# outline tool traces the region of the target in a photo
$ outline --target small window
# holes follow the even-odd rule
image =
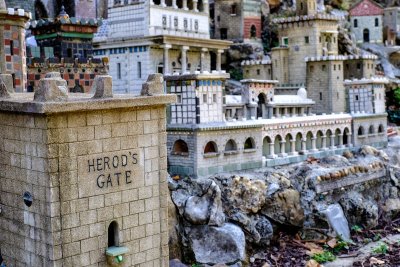
[[[182,96],[178,94],[177,97],[177,102],[178,104],[182,103]]]
[[[355,19],[353,21],[354,28],[357,28],[358,26],[358,21],[359,20]]]
[[[358,101],[359,100],[359,96],[357,95],[355,95],[355,100]]]
[[[227,32],[228,32],[227,28],[221,28],[220,31],[221,38],[222,40],[226,40],[227,38]]]
[[[235,151],[237,150],[237,146],[235,141],[231,139],[226,143],[225,150],[226,151]]]
[[[119,245],[119,233],[118,224],[116,221],[112,221],[114,222],[111,222],[108,228],[108,247],[120,246]]]
[[[310,73],[313,73],[314,69],[314,66],[310,66]]]
[[[321,35],[319,38],[319,41],[321,44],[322,40]]]
[[[250,29],[250,37],[252,38],[256,38],[257,36],[257,30],[255,25],[252,25]]]
[[[220,19],[220,16],[217,16],[217,20],[219,23]]]
[[[380,125],[379,125],[378,129],[378,133],[383,133],[384,132],[384,128],[382,124]]]
[[[260,75],[260,69],[257,69],[257,75]]]
[[[211,141],[207,143],[204,149],[204,154],[212,153],[216,153],[218,152],[216,143]]]
[[[289,41],[288,37],[283,37],[282,40],[283,45],[287,45],[285,46],[289,45]]]
[[[122,79],[121,72],[121,63],[117,63],[117,77],[118,79]]]
[[[364,129],[361,125],[358,130],[358,135],[360,136],[364,135]]]
[[[336,71],[336,64],[333,65],[333,70]]]
[[[320,92],[319,95],[320,100],[322,100],[322,92]]]
[[[378,27],[379,25],[379,19],[377,18],[375,18],[375,27]]]
[[[326,69],[326,65],[322,65],[322,71],[325,71]]]
[[[231,5],[231,15],[237,15],[237,6],[238,5],[235,4]]]
[[[250,137],[248,138],[247,138],[244,144],[244,148],[245,150],[248,149],[253,149],[255,148],[254,139]]]
[[[207,94],[203,94],[203,103],[207,103]]]
[[[375,132],[374,126],[372,124],[369,128],[369,134],[374,134]]]
[[[10,55],[14,55],[14,42],[12,39],[10,42]]]
[[[213,103],[217,103],[217,95],[215,94],[213,94]]]
[[[175,155],[188,156],[189,154],[188,146],[186,142],[180,139],[174,143],[172,150],[172,154]]]
[[[305,36],[305,44],[309,44],[309,36]]]
[[[138,70],[137,74],[138,72],[138,77],[139,79],[142,78],[142,67],[141,62],[137,62],[137,72]]]
[[[361,64],[359,63],[357,63],[357,70],[361,70]]]

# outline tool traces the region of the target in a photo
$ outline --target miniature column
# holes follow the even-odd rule
[[[306,109],[303,107],[300,108],[300,112],[299,116],[304,116],[305,114],[304,110]]]
[[[187,0],[183,0],[183,5],[182,5],[184,10],[188,10],[187,4]]]
[[[193,11],[198,12],[198,0],[193,0]]]
[[[165,44],[160,47],[164,48],[163,59],[163,68],[164,75],[166,75],[170,74],[169,71],[169,55],[168,51],[172,46],[169,44]]]
[[[225,51],[221,49],[219,49],[218,51],[217,49],[217,54],[216,67],[218,72],[222,71],[221,70],[222,58],[221,60],[222,54]]]
[[[301,152],[304,154],[307,153],[306,143],[306,139],[304,138],[300,141],[302,141],[302,145],[301,143],[302,148]]]
[[[348,138],[347,136],[347,146],[350,147],[348,148],[353,147],[352,140],[351,142],[352,138],[352,134],[350,133],[351,132],[347,133]]]
[[[335,145],[335,135],[332,134],[330,137],[331,141],[331,147],[329,148],[334,149],[336,148]]]
[[[312,143],[312,151],[314,152],[318,151],[316,147],[316,140],[317,138],[316,137],[312,137],[311,139]]]
[[[154,5],[154,0],[150,0],[150,5]]]
[[[326,150],[327,149],[326,146],[326,137],[324,134],[322,137],[321,135],[322,142],[322,146],[321,150]]]
[[[339,146],[337,147],[341,148],[345,147],[343,144],[343,134],[338,134],[339,140]]]
[[[161,0],[161,5],[162,7],[166,7],[166,5],[165,0]]]
[[[181,49],[181,73],[184,74],[187,72],[187,50],[189,50],[189,46],[182,46]]]
[[[206,64],[205,55],[206,57],[205,53],[209,51],[208,50],[207,48],[202,48],[201,51],[201,63],[200,61],[201,67],[201,72],[205,71],[205,64],[206,66],[205,62]]]
[[[276,156],[274,150],[274,143],[269,143],[270,155],[268,155],[268,158],[272,158],[270,159],[276,158]]]
[[[203,3],[203,11],[201,12],[204,12],[209,13],[209,4],[207,0],[204,0]]]
[[[290,140],[291,144],[291,153],[289,154],[293,155],[297,155],[298,153],[296,151],[296,139],[292,139]]]
[[[287,156],[287,154],[285,152],[285,147],[286,141],[280,141],[280,149],[281,151],[280,156],[283,157]]]
[[[174,8],[178,8],[176,1],[177,0],[173,0],[172,3],[172,7]]]

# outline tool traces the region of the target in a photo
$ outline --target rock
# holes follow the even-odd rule
[[[10,98],[10,95],[4,82],[2,78],[0,76],[0,98]]]
[[[283,191],[276,194],[271,198],[268,199],[264,207],[261,212],[268,217],[283,224],[288,224],[299,227],[303,226],[304,218],[304,211],[300,204],[300,194],[297,190],[291,189],[287,189]]]
[[[267,192],[267,196],[270,196],[280,189],[280,187],[278,183],[273,183],[269,184]]]
[[[326,209],[321,211],[326,216],[329,223],[329,224],[336,233],[337,235],[341,237],[344,241],[349,242],[351,241],[350,231],[347,219],[344,215],[342,208],[339,204],[335,203],[337,204],[332,204],[327,207]]]
[[[162,94],[164,93],[163,76],[162,74],[150,74],[148,77],[147,81],[142,85],[141,95],[144,96],[149,96]]]
[[[0,10],[6,10],[7,8],[4,0],[0,0]]]
[[[13,86],[13,79],[11,74],[0,74],[0,80],[2,80],[5,85],[6,88],[9,93],[13,93],[15,92]]]
[[[380,151],[375,148],[371,146],[365,145],[364,144],[361,148],[360,153],[364,155],[364,156],[369,155],[378,156]]]
[[[232,206],[237,208],[241,210],[246,213],[249,212],[253,213],[257,213],[262,207],[265,203],[265,196],[266,186],[264,181],[258,180],[251,180],[247,178],[243,177],[235,177],[232,182],[231,186],[230,191],[227,198],[230,201]]]
[[[348,159],[350,159],[354,157],[353,153],[349,150],[347,150],[343,152],[343,156]]]
[[[169,267],[188,267],[187,265],[183,264],[180,260],[176,259],[173,259],[169,261]]]
[[[219,187],[214,181],[210,181],[209,185],[205,193],[203,193],[201,197],[197,196],[191,196],[187,199],[183,215],[185,219],[191,223],[196,225],[207,224],[211,225],[220,226],[225,222],[225,216],[222,209],[221,192]]]
[[[383,207],[382,208],[389,216],[393,218],[397,216],[400,212],[400,199],[398,198],[391,198],[387,199]]]
[[[112,81],[112,77],[108,75],[97,75],[94,80],[93,83],[91,90],[94,93],[93,98],[112,98],[113,96]]]
[[[198,226],[192,226],[188,235],[190,245],[195,257],[196,262],[202,263],[213,264],[223,263],[226,264],[232,264],[238,261],[244,260],[245,256],[245,237],[243,231],[237,226],[226,222],[222,227],[208,226],[209,225]]]
[[[342,207],[348,221],[352,225],[361,225],[365,227],[363,228],[369,229],[374,227],[378,225],[378,207],[376,203],[371,200],[364,198],[359,192],[351,191],[341,199],[340,198],[340,203]]]
[[[255,240],[255,243],[259,245],[269,245],[269,242],[273,235],[273,229],[272,225],[268,219],[266,217],[262,216],[256,216],[256,219],[252,219],[255,223],[255,228],[259,236],[259,240]]]
[[[39,81],[39,85],[34,94],[34,101],[44,102],[47,101],[66,101],[68,98],[68,91],[67,82],[64,80],[60,78],[54,77],[50,77],[52,78],[46,78],[42,79]],[[51,75],[53,74],[52,72]]]
[[[169,258],[173,259],[174,258],[182,258],[181,251],[181,245],[179,237],[179,223],[175,205],[174,205],[170,196],[168,196],[168,217],[169,239],[168,243],[169,247]],[[175,265],[178,266],[180,265]]]

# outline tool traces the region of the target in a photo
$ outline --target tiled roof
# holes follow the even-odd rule
[[[383,15],[384,9],[379,5],[378,4],[371,0],[362,0],[354,5],[349,11],[349,15],[352,16],[370,16]]]

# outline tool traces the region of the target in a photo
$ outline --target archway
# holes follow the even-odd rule
[[[311,131],[309,131],[306,136],[306,148],[307,150],[311,150],[312,148],[312,141],[313,135]]]
[[[111,222],[108,228],[108,247],[114,247],[119,246],[119,229],[118,224],[116,221],[112,221],[114,222]]]
[[[296,151],[299,152],[302,150],[302,134],[300,133],[299,132],[296,136],[296,143],[295,141],[296,147]]]
[[[360,126],[358,129],[358,133],[357,131],[359,137],[360,136],[361,136],[365,134],[365,131],[363,126]]]
[[[272,143],[271,137],[267,136],[263,139],[263,156],[265,156],[266,157],[271,155],[270,147],[270,143]]]
[[[369,130],[368,134],[369,133],[371,135],[375,133],[375,129],[373,125],[370,125]]]
[[[370,36],[369,29],[364,29],[363,32],[363,39],[364,43],[369,43],[370,39]]]
[[[232,139],[228,140],[228,141],[225,146],[225,151],[229,152],[230,151],[235,151],[237,150],[237,146],[235,141]]]
[[[326,133],[326,146],[329,147],[333,146],[332,141],[331,143],[332,132],[329,128]]]
[[[180,139],[174,143],[172,150],[172,154],[177,155],[188,156],[189,150],[186,142]]]
[[[258,95],[258,99],[257,114],[257,118],[264,118],[264,110],[265,108],[266,98],[265,94],[261,93]]]
[[[340,134],[341,136],[341,131],[340,129],[336,129],[335,134],[335,144],[333,145],[338,146],[340,145],[340,141],[341,137]]]
[[[285,138],[285,153],[289,153],[291,152],[292,144],[291,140],[293,139],[292,135],[291,134],[287,134]]]
[[[279,154],[283,152],[282,150],[281,152],[281,145],[282,137],[279,135],[278,134],[275,138],[274,143],[274,148],[275,154]]]
[[[41,0],[36,0],[35,3],[35,19],[37,20],[41,19],[48,18],[48,13],[45,6],[44,5]]]
[[[323,134],[322,131],[319,130],[317,133],[316,142],[316,148],[319,149],[323,148],[323,144],[322,139]]]
[[[254,149],[255,147],[255,142],[253,138],[252,137],[248,137],[250,138],[247,138],[244,144],[244,148],[245,150],[248,149]]]
[[[213,153],[217,153],[218,151],[218,149],[216,143],[212,141],[211,141],[207,143],[204,149],[204,154]]]
[[[257,30],[255,25],[252,25],[250,29],[250,38],[256,38],[257,36]]]
[[[343,143],[344,145],[348,145],[350,143],[349,136],[349,132],[350,132],[348,128],[345,128],[343,134]]]

